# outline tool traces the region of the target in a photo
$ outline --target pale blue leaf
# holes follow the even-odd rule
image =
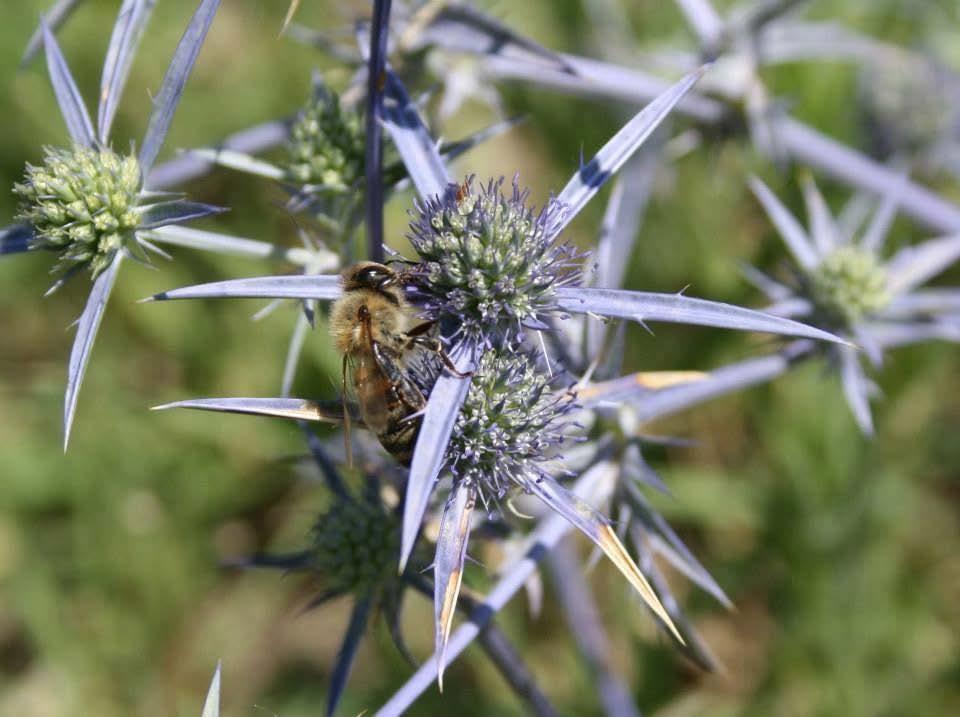
[[[33,228],[28,224],[15,224],[0,230],[0,255],[21,253],[29,250],[33,234]]]
[[[155,229],[164,226],[179,224],[204,217],[222,213],[228,211],[224,208],[197,202],[185,200],[173,200],[144,207],[137,230]]]
[[[86,147],[94,147],[95,139],[93,127],[86,107],[57,42],[44,19],[41,19],[41,27],[43,34],[49,76],[52,84],[61,113],[73,142]]]
[[[374,600],[372,596],[367,596],[357,600],[352,612],[348,627],[336,659],[328,694],[326,713],[326,717],[333,717],[349,677],[360,641],[367,627]]]
[[[43,17],[52,32],[56,32],[66,21],[82,0],[56,0]],[[26,67],[43,45],[43,30],[42,26],[35,30],[28,43],[20,63],[21,68]]]
[[[668,523],[645,497],[635,484],[625,481],[623,485],[628,502],[634,513],[634,519],[639,521],[649,533],[660,536],[670,549],[657,551],[692,581],[726,607],[732,608],[732,602],[716,581],[690,551]]]
[[[68,375],[64,408],[64,452],[67,450],[79,392],[85,373],[93,345],[110,295],[112,291],[124,254],[117,251],[112,262],[95,280],[83,311],[77,323],[77,333],[72,346],[68,369]]]
[[[871,323],[863,329],[869,332],[874,341],[884,348],[894,348],[931,340],[942,340],[954,342],[960,342],[960,314],[954,314],[934,321],[910,324],[898,323]]]
[[[660,476],[644,459],[637,443],[633,442],[629,444],[623,454],[620,468],[622,477],[635,482],[645,484],[666,495],[671,495],[671,491]]]
[[[605,554],[632,586],[655,616],[669,629],[679,642],[684,643],[682,638],[651,587],[632,559],[612,528],[608,520],[587,503],[549,477],[544,476],[530,485],[530,491],[544,502],[555,512],[561,515],[586,536]]]
[[[198,285],[162,292],[144,301],[159,300],[209,298],[277,298],[335,300],[342,295],[341,279],[339,275],[285,275],[229,280]]]
[[[445,662],[445,652],[452,625],[462,579],[467,546],[470,534],[472,513],[476,502],[476,488],[463,481],[456,481],[447,502],[441,520],[437,541],[434,574],[435,653],[437,657],[437,673],[438,687],[442,691]]]
[[[157,0],[124,0],[114,25],[102,72],[98,113],[98,135],[100,143],[106,146],[109,142],[110,131],[136,51]]]
[[[411,101],[398,77],[389,68],[386,72],[386,82],[383,111],[384,124],[389,132],[413,182],[422,198],[431,198],[441,193],[452,180],[439,153],[436,143],[424,125],[415,106]]]
[[[382,122],[384,105],[384,89],[383,74],[386,68],[386,61],[391,5],[390,0],[373,0],[373,15],[370,28],[370,41],[367,65],[367,97],[365,123],[365,159],[364,163],[365,183],[364,197],[366,222],[367,258],[372,261],[383,262],[384,221],[383,212],[384,200]]]
[[[895,297],[879,314],[882,318],[899,318],[904,319],[921,314],[935,314],[960,311],[960,289],[948,288],[931,288],[916,290],[907,294]]]
[[[688,297],[678,294],[670,294],[604,289],[561,287],[557,291],[557,303],[562,310],[574,313],[591,313],[605,316],[630,319],[641,322],[658,321],[720,327],[746,331],[755,331],[809,338],[838,343],[847,343],[844,339],[816,328],[787,319],[732,305]]]
[[[765,307],[764,311],[770,314],[787,318],[806,316],[810,315],[813,311],[813,305],[811,301],[805,298],[797,296],[793,296],[774,303]]]
[[[812,354],[814,343],[807,341],[798,341],[790,344],[777,354],[747,360],[714,370],[705,379],[638,394],[632,403],[637,413],[638,420],[645,421],[672,414],[707,401],[719,396],[771,381],[784,373],[797,361]]]
[[[674,107],[701,77],[706,67],[690,74],[669,88],[652,101],[621,128],[587,164],[581,167],[556,198],[569,209],[557,225],[556,232],[561,231],[579,212],[601,187],[632,155],[667,116]]]
[[[811,237],[819,255],[826,256],[838,245],[838,234],[834,220],[824,199],[811,174],[806,173],[802,176],[801,185],[807,211]]]
[[[857,191],[847,201],[838,215],[836,221],[841,243],[845,245],[854,243],[854,239],[862,228],[865,221],[872,211],[877,211],[874,207],[875,202],[873,197],[869,192]],[[863,243],[861,238],[860,243]]]
[[[202,710],[201,717],[219,717],[220,713],[221,666],[221,662],[219,660],[210,684]]]
[[[748,264],[740,264],[740,271],[746,280],[765,294],[771,301],[778,301],[789,298],[793,293],[791,289],[785,285],[773,279],[758,269]]]
[[[570,72],[571,68],[562,56],[525,37],[518,34],[494,18],[469,5],[460,3],[447,3],[421,33],[414,46],[429,44],[461,52],[496,56],[517,61],[531,62],[558,72]]]
[[[156,406],[151,410],[164,410],[179,408],[274,417],[296,420],[340,424],[343,419],[343,407],[341,401],[316,401],[294,398],[265,398],[230,397],[226,398],[213,398],[191,399]]]
[[[405,496],[402,524],[399,570],[402,573],[411,554],[421,527],[430,497],[445,459],[448,442],[461,406],[465,401],[471,378],[460,378],[446,371],[439,376],[429,396],[410,467]],[[463,373],[472,371],[478,357],[478,347],[464,342],[455,347],[450,353],[457,370]]]
[[[852,186],[883,196],[900,191],[900,207],[902,211],[935,230],[946,233],[960,231],[960,207],[919,184],[904,180],[902,172],[885,166],[800,122],[793,118],[785,116],[776,118],[774,129],[779,140],[796,162],[806,164],[824,174]]]
[[[150,172],[157,157],[171,125],[175,110],[202,45],[219,5],[219,0],[202,0],[180,41],[168,68],[160,89],[154,100],[154,109],[148,124],[139,155],[141,170],[145,176]]]
[[[878,253],[881,249],[895,217],[899,205],[902,186],[896,190],[886,195],[875,213],[860,242],[861,247],[873,253]],[[907,183],[908,176],[903,173],[903,185]]]
[[[750,176],[749,181],[750,187],[761,204],[794,258],[801,267],[807,270],[812,270],[818,264],[820,260],[805,231],[801,225],[770,189],[757,176]]]
[[[291,391],[296,371],[305,341],[310,328],[310,321],[303,311],[298,311],[294,329],[292,333],[284,365],[281,388],[281,394],[288,397]]]
[[[886,265],[888,277],[888,287],[892,294],[903,294],[920,285],[939,274],[960,258],[960,234],[926,241],[918,245],[905,247],[895,254]]]
[[[708,0],[674,0],[699,40],[701,47],[708,48],[713,48],[722,37],[724,30],[724,22]]]
[[[222,148],[200,148],[202,149],[188,150],[188,154],[206,163],[212,164],[277,181],[284,181],[287,177],[285,171],[280,167],[264,160],[259,159],[243,152]]]
[[[869,402],[871,385],[864,373],[856,350],[850,347],[840,347],[839,357],[840,361],[840,373],[844,395],[862,432],[868,436],[874,436],[874,429]]]
[[[270,121],[237,132],[227,137],[214,148],[206,151],[215,153],[219,150],[232,151],[249,155],[265,151],[284,143],[289,135],[289,121]],[[165,188],[179,185],[203,175],[216,165],[210,161],[194,152],[185,152],[170,160],[154,167],[147,176],[145,185],[154,188]]]
[[[258,258],[269,258],[285,261],[302,266],[309,266],[319,271],[327,269],[335,269],[338,265],[337,255],[327,251],[317,251],[300,247],[286,248],[265,242],[186,227],[171,225],[142,231],[149,238],[160,243],[226,254]]]

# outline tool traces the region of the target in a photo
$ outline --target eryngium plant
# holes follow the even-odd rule
[[[949,235],[902,248],[889,259],[882,257],[885,240],[896,213],[898,194],[887,195],[878,205],[868,226],[861,233],[858,224],[833,217],[813,179],[806,174],[802,182],[810,230],[805,230],[761,180],[751,178],[751,187],[778,231],[796,264],[790,280],[784,284],[751,269],[758,285],[774,303],[766,309],[781,316],[803,317],[813,324],[848,337],[860,347],[875,369],[880,367],[885,349],[935,338],[960,341],[959,301],[956,288],[923,288],[924,284],[954,263],[960,255],[960,235]],[[864,372],[856,348],[840,345],[826,349],[841,378],[846,398],[863,433],[874,433],[869,403],[872,387]],[[843,216],[852,216],[849,206]]]

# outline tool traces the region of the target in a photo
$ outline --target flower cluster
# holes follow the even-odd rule
[[[353,186],[364,176],[364,132],[362,119],[359,113],[342,108],[338,94],[320,84],[316,90],[314,98],[300,114],[292,127],[287,147],[289,156],[286,169],[287,175],[296,183],[308,185],[319,185],[327,188],[344,190]]]
[[[94,278],[109,266],[116,252],[123,247],[133,249],[136,244],[134,231],[140,222],[141,214],[137,202],[141,181],[139,164],[135,156],[122,157],[107,147],[93,148],[76,145],[71,150],[45,149],[45,162],[39,166],[28,165],[24,181],[14,186],[14,192],[21,199],[17,220],[29,223],[34,229],[33,247],[57,250],[60,254],[60,269],[67,269],[77,266],[89,266]]]
[[[823,258],[821,262],[809,276],[811,293],[817,308],[823,312],[828,320],[838,321],[844,326],[854,325],[866,316],[882,309],[889,303],[891,297],[888,287],[887,273],[876,255],[858,246],[846,245],[838,248]]]
[[[477,486],[484,501],[502,498],[513,486],[529,491],[531,483],[540,480],[545,473],[542,465],[567,439],[570,422],[563,420],[575,406],[572,393],[554,391],[547,376],[537,367],[535,358],[524,352],[500,352],[489,350],[482,355],[474,373],[466,399],[456,421],[447,450],[448,461],[457,479]]]
[[[527,328],[545,328],[547,313],[557,309],[555,295],[557,288],[579,282],[581,261],[575,249],[555,240],[566,209],[553,198],[538,212],[526,205],[530,191],[521,188],[515,176],[510,195],[502,193],[503,178],[477,185],[469,176],[462,185],[449,185],[441,195],[418,202],[407,236],[422,262],[420,287],[423,305],[433,315],[456,322],[463,337],[489,345],[491,337],[503,338],[508,343],[520,343]]]

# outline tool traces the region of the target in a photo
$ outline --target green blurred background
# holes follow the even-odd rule
[[[70,453],[61,453],[62,398],[71,334],[64,329],[79,313],[90,284],[82,276],[47,300],[49,256],[4,257],[0,274],[0,715],[196,715],[217,659],[223,659],[224,714],[318,714],[349,609],[347,601],[304,613],[311,587],[295,576],[225,571],[217,563],[266,547],[297,548],[325,497],[314,476],[291,458],[304,450],[294,425],[242,417],[147,412],[148,406],[194,395],[276,395],[294,312],[292,305],[255,324],[249,318],[262,304],[242,301],[136,305],[135,300],[166,288],[215,279],[282,271],[284,267],[182,250],[156,272],[131,265],[120,275],[81,395]],[[891,353],[879,381],[884,396],[874,404],[879,437],[871,442],[860,437],[833,378],[813,363],[772,384],[711,403],[650,429],[693,438],[697,447],[663,450],[652,457],[676,495],[656,502],[738,606],[729,613],[677,580],[676,588],[727,671],[703,675],[665,645],[606,564],[590,573],[615,648],[612,657],[647,715],[960,715],[960,376],[956,347],[932,344]],[[776,176],[741,138],[700,147],[662,172],[629,270],[628,287],[690,294],[756,306],[759,298],[738,275],[739,261],[771,266],[782,250],[743,180],[757,170],[799,211],[795,172]],[[277,37],[287,2],[224,1],[185,94],[164,152],[215,141],[233,130],[294,112],[308,97],[310,69],[324,67],[334,85],[349,76],[311,49]],[[512,85],[502,92],[507,109],[528,114],[527,124],[466,157],[457,171],[497,176],[518,170],[538,203],[562,185],[579,160],[614,132],[623,110]],[[10,187],[47,144],[62,144],[65,134],[41,61],[18,73],[18,58],[45,2],[7,3],[0,32],[0,186]],[[601,714],[588,672],[548,595],[544,613],[533,621],[519,598],[500,620],[564,714]],[[657,326],[655,336],[631,330],[627,369],[708,369],[773,347],[768,339],[709,329]],[[855,72],[845,65],[779,67],[764,78],[809,123],[858,146],[864,145],[852,100]],[[295,226],[281,210],[278,188],[222,170],[188,187],[191,197],[233,209],[205,227],[289,245],[296,241]],[[913,46],[960,43],[953,2],[855,2],[814,4],[812,17],[837,14],[862,31]],[[171,51],[196,3],[192,0],[160,0],[115,122],[115,147],[140,138]],[[514,715],[524,710],[475,646],[449,669],[444,696],[431,689],[411,714]],[[511,25],[558,50],[597,54],[579,2],[492,4]],[[364,641],[340,714],[374,710],[410,674],[379,623]],[[101,62],[118,2],[87,0],[59,37],[85,97],[95,97]],[[672,3],[626,2],[638,41],[660,45],[692,42]],[[334,396],[337,363],[320,322],[295,385],[298,395]],[[414,654],[425,658],[432,648],[431,606],[411,595],[403,618]],[[366,5],[304,1],[298,20],[315,27],[330,27],[367,10]],[[458,136],[493,121],[489,107],[469,103],[452,120],[445,136]],[[605,193],[571,226],[571,237],[586,248],[595,237]],[[408,195],[388,207],[387,230],[401,249]],[[894,244],[927,238],[926,230],[900,219],[894,230]],[[945,176],[924,177],[957,201],[960,189]],[[0,224],[13,217],[13,194],[1,191]],[[849,195],[825,180],[820,182],[834,208]]]

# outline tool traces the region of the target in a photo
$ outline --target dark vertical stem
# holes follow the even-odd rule
[[[556,587],[558,598],[577,644],[587,663],[597,685],[597,691],[605,712],[610,717],[642,717],[627,688],[609,664],[610,644],[572,544],[569,539],[560,541],[547,557]]]
[[[368,258],[373,261],[382,262],[384,257],[383,246],[384,227],[383,214],[382,150],[382,128],[381,121],[383,98],[383,80],[385,69],[385,60],[391,4],[391,0],[374,0],[373,18],[371,28],[367,86],[366,140],[365,153],[366,219]]]

